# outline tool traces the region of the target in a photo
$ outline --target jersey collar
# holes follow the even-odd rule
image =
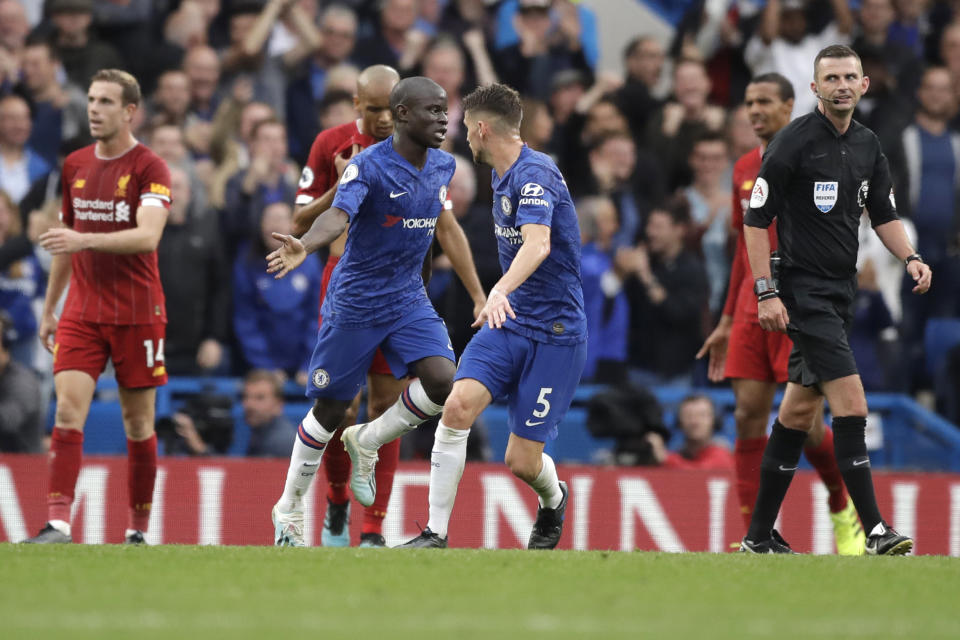
[[[506,170],[501,178],[497,182],[497,184],[501,184],[506,181],[514,168],[515,167],[532,152],[529,148],[526,143],[524,143],[518,156],[516,161]],[[496,175],[495,169],[493,172],[494,176]]]
[[[428,148],[426,160],[422,169],[418,169],[394,149],[393,144],[393,134],[382,142],[388,146],[388,152],[402,168],[415,176],[423,175],[428,169],[431,163],[435,150]]]
[[[819,108],[815,108],[814,112],[816,116],[829,131],[837,138],[847,138],[856,128],[860,126],[856,120],[852,119],[849,126],[846,131],[842,134],[839,133],[834,125]]]

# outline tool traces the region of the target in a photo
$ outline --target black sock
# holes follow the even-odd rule
[[[756,503],[747,535],[748,540],[756,542],[769,539],[779,510],[796,470],[807,435],[804,431],[786,428],[777,420],[774,424],[761,461],[760,484]]]
[[[882,519],[876,501],[869,459],[865,442],[866,417],[857,416],[833,417],[834,445],[837,463],[845,484],[859,515],[865,531],[868,535]]]

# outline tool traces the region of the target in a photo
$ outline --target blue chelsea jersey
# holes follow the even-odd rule
[[[422,279],[422,268],[425,256],[434,238],[435,229],[440,213],[447,204],[447,189],[455,169],[454,157],[444,151],[429,149],[424,169],[418,170],[393,149],[393,136],[360,152],[346,167],[340,180],[333,205],[349,215],[350,227],[344,252],[332,275],[321,311],[324,322],[343,327],[369,327],[393,321],[405,313],[411,305],[430,305]]]
[[[531,223],[549,226],[551,250],[549,255],[523,284],[509,295],[511,305],[517,316],[516,320],[507,319],[506,328],[537,341],[553,344],[574,344],[585,341],[587,333],[580,268],[581,258],[579,226],[574,206],[565,181],[551,158],[524,145],[516,162],[499,179],[494,170],[492,186],[494,192],[493,213],[501,267],[506,273],[523,242],[520,226]]]

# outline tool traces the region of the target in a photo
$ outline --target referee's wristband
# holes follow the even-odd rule
[[[774,290],[772,290],[759,294],[757,297],[758,303],[769,299],[775,298],[779,298],[778,292]]]
[[[913,253],[907,257],[904,262],[908,266],[910,262],[915,261],[923,262],[922,256],[918,253]]]

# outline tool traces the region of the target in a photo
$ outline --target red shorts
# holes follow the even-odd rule
[[[326,264],[322,275],[321,288],[319,302],[321,310],[332,274],[335,267],[339,261],[339,256],[334,256],[330,255]],[[393,375],[391,370],[381,350],[378,348],[375,353],[368,374]],[[318,315],[318,326],[322,324],[322,315]]]
[[[162,386],[167,382],[163,351],[166,324],[124,325],[113,325],[61,319],[56,330],[54,352],[54,373],[70,370],[85,372],[96,380],[105,368],[108,358],[112,360],[115,369],[117,382],[120,387],[132,389]]]
[[[770,382],[783,383],[788,380],[788,360],[793,345],[786,333],[764,331],[759,324],[752,322],[739,322],[735,321],[732,326],[728,347],[724,375],[728,378],[736,378]]]

